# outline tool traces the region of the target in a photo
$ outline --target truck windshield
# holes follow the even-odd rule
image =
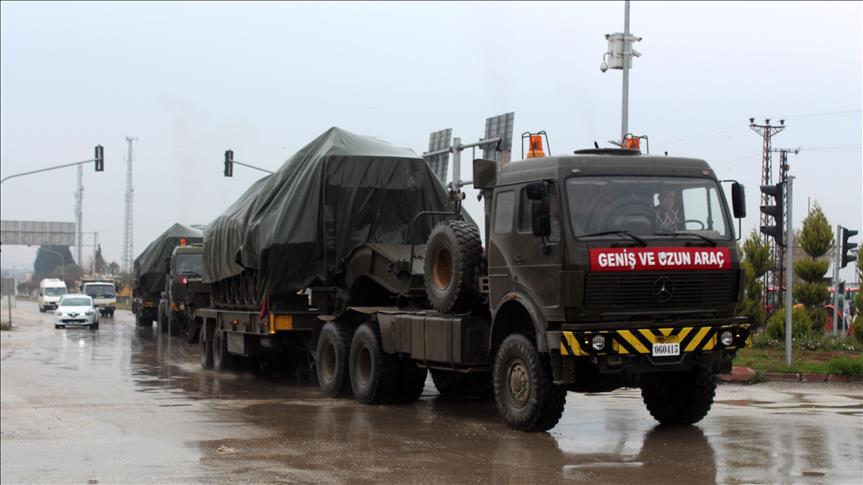
[[[722,194],[716,182],[708,178],[608,176],[589,176],[585,177],[571,177],[566,182],[566,192],[572,230],[575,237],[617,231],[624,231],[641,236],[667,237],[669,233],[683,232],[715,239],[729,239],[731,235]]]
[[[85,293],[91,296],[110,297],[114,297],[114,286],[107,284],[87,284],[85,287]]]
[[[66,289],[62,287],[48,287],[44,289],[44,294],[47,296],[61,296],[65,294],[66,293]]]
[[[202,255],[200,254],[188,254],[184,255],[176,255],[176,275],[197,276],[203,276],[204,274]]]

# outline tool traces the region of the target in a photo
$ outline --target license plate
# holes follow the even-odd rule
[[[676,356],[680,355],[680,343],[654,343],[652,346],[652,356],[657,357]]]

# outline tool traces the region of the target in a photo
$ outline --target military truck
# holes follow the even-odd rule
[[[735,352],[750,341],[748,322],[734,315],[744,285],[731,217],[720,181],[706,162],[697,159],[645,156],[634,150],[592,149],[498,165],[495,161],[474,160],[474,183],[485,200],[485,242],[477,225],[461,211],[462,191],[457,180],[447,193],[418,156],[333,128],[288,161],[278,172],[259,181],[204,232],[204,260],[218,306],[194,312],[200,323],[201,364],[223,372],[236,356],[254,356],[305,348],[312,357],[320,390],[331,396],[351,394],[363,404],[413,401],[420,396],[430,369],[436,385],[448,385],[467,375],[490,389],[503,420],[517,431],[544,431],[554,426],[562,415],[567,392],[601,392],[623,387],[639,387],[650,414],[663,424],[692,424],[705,416],[713,402],[716,373],[729,373]],[[745,216],[743,188],[735,182],[732,188],[734,217]]]
[[[158,319],[159,311],[159,306],[166,283],[168,268],[167,262],[177,246],[202,243],[202,231],[176,222],[148,245],[134,261],[134,277],[131,308],[135,316],[136,326],[150,326]]]
[[[166,263],[166,270],[165,287],[159,304],[158,327],[162,333],[167,333],[173,336],[182,336],[187,343],[197,343],[198,334],[198,327],[195,323],[194,316],[195,309],[210,306],[210,295],[209,286],[203,283],[204,273],[202,257],[203,249],[201,244],[188,245],[181,239],[181,245],[174,248]]]

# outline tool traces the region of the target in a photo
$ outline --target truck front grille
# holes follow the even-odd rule
[[[713,272],[681,272],[659,273],[589,273],[586,279],[585,298],[585,308],[593,310],[634,310],[691,309],[704,309],[722,307],[734,303],[737,297],[738,283],[737,273],[733,271]]]

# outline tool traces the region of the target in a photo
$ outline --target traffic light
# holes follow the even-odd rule
[[[103,148],[100,144],[95,147],[95,172],[102,172],[104,169],[104,161]]]
[[[760,232],[766,235],[773,237],[778,245],[784,246],[784,187],[781,183],[776,185],[760,186],[760,191],[768,196],[773,197],[775,205],[764,205],[760,206],[761,213],[771,216],[774,220],[774,225],[760,226]]]
[[[233,157],[234,155],[233,150],[225,150],[224,176],[228,177],[232,177],[233,171],[233,164],[234,160]]]
[[[847,240],[857,235],[858,231],[839,226],[840,228],[840,253],[841,261],[840,268],[844,268],[851,262],[855,261],[858,257],[854,254],[850,254],[850,251],[859,246],[855,243],[852,243]]]

